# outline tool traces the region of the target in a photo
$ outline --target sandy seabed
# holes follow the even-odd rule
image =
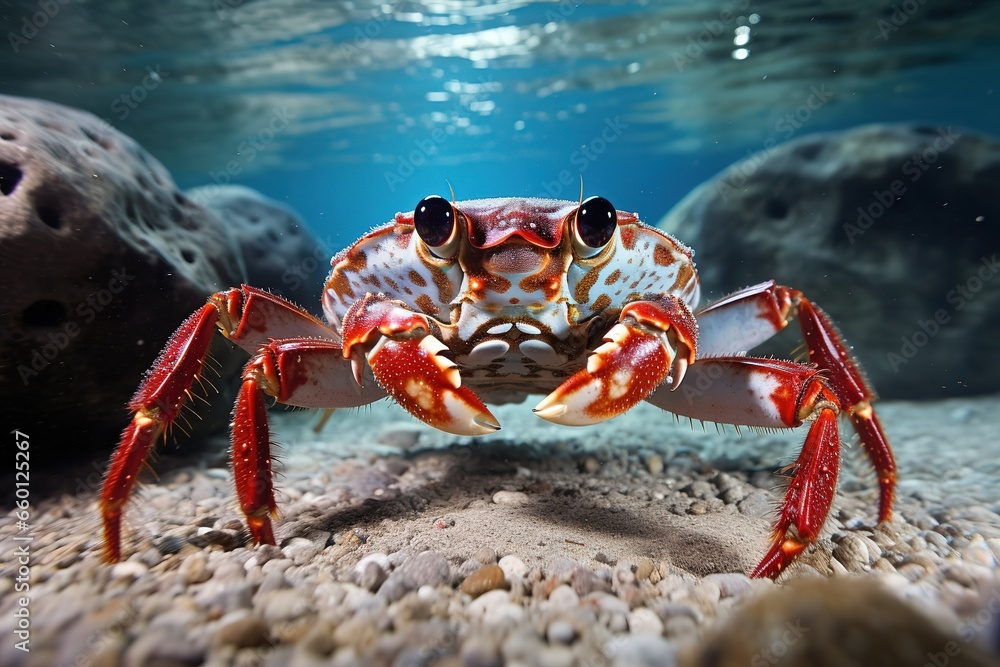
[[[277,546],[249,547],[221,439],[183,445],[175,455],[161,457],[127,510],[123,563],[103,565],[96,495],[100,478],[91,467],[67,475],[64,493],[35,501],[29,533],[20,531],[13,511],[0,518],[0,664],[17,665],[525,665],[683,665],[1000,664],[1000,456],[1000,396],[926,403],[880,403],[878,409],[898,457],[900,482],[894,521],[876,527],[875,478],[852,434],[847,431],[840,488],[821,540],[775,583],[745,577],[767,549],[772,513],[784,487],[773,471],[792,461],[806,432],[758,433],[689,425],[647,405],[600,426],[569,430],[534,418],[527,402],[494,410],[504,427],[498,434],[476,439],[454,437],[426,428],[391,405],[379,404],[361,412],[338,412],[317,435],[315,413],[273,413],[273,437],[279,444]],[[30,653],[19,650],[18,540],[30,534]]]

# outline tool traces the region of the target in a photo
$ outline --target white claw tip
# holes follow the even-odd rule
[[[680,385],[686,375],[689,364],[686,358],[679,356],[675,358],[671,371],[669,380],[671,385],[671,391],[675,391]]]
[[[566,405],[562,403],[555,403],[544,407],[537,407],[532,411],[538,416],[547,420],[552,421],[557,419],[566,413],[567,409]]]

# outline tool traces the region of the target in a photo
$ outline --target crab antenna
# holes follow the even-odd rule
[[[583,200],[584,188],[584,182],[582,172],[580,175],[580,185],[579,204],[582,204]]]
[[[453,205],[455,202],[455,195],[454,190],[450,182],[451,181],[446,180],[447,185],[448,184],[451,195],[451,201]]]

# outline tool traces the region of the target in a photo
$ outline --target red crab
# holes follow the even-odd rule
[[[119,560],[121,512],[148,453],[176,417],[203,365],[215,329],[254,356],[245,367],[233,417],[232,462],[238,496],[254,543],[275,543],[270,517],[276,512],[265,396],[296,407],[331,408],[362,406],[389,396],[419,420],[444,431],[465,435],[489,434],[501,427],[484,402],[510,402],[531,394],[547,394],[533,411],[545,420],[568,425],[592,424],[614,417],[644,400],[679,415],[712,422],[788,429],[811,422],[774,526],[772,546],[751,574],[774,578],[817,538],[828,514],[836,487],[840,454],[839,415],[851,421],[876,471],[880,488],[879,521],[889,521],[897,476],[893,455],[871,403],[874,394],[829,318],[800,292],[770,281],[746,288],[699,309],[699,282],[690,250],[672,237],[615,208],[601,196],[581,202],[512,198],[454,202],[433,195],[336,255],[322,297],[325,323],[277,296],[246,285],[215,294],[176,331],[129,404],[135,414],[113,456],[101,497],[107,560]],[[797,314],[812,364],[746,356],[746,352],[781,330]],[[698,392],[676,392],[684,381],[698,384]]]

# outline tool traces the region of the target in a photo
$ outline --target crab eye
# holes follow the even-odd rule
[[[452,205],[445,199],[437,194],[423,198],[418,204],[414,211],[414,226],[417,233],[423,242],[432,248],[438,248],[446,244],[454,231],[455,219]]]
[[[614,206],[605,198],[598,196],[593,196],[584,201],[580,206],[577,213],[575,226],[577,239],[589,249],[602,249],[611,239],[617,226],[617,212]]]

